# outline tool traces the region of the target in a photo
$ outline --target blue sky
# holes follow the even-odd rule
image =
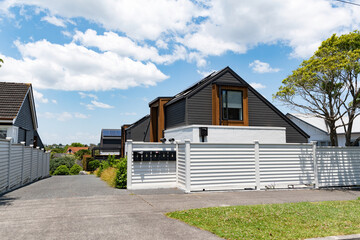
[[[208,73],[229,66],[268,99],[272,101],[272,96],[277,90],[283,79],[305,59],[311,56],[321,42],[335,33],[340,34],[359,29],[360,17],[360,7],[331,0],[293,0],[289,1],[277,0],[270,1],[264,0],[225,1],[215,0],[194,1],[184,0],[174,1],[148,0],[140,1],[90,0],[86,1],[74,0],[49,1],[35,0],[2,0],[0,4],[0,57],[5,61],[0,70],[0,81],[15,82],[29,82],[33,84],[40,135],[45,144],[78,142],[87,143],[99,143],[101,128],[120,128],[122,124],[132,123],[149,113],[148,102],[159,96],[172,96],[199,80]],[[291,111],[277,102],[273,103],[285,113]]]

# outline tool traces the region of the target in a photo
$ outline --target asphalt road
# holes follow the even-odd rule
[[[272,191],[209,192],[186,194],[176,189],[132,191],[115,189],[109,187],[99,179],[93,176],[59,176],[45,179],[9,193],[0,197],[0,239],[188,239],[219,239],[214,235],[210,233],[187,225],[179,221],[167,218],[164,213],[171,211],[203,207],[239,205],[309,201],[344,200],[355,199],[360,196],[360,191],[300,190]]]

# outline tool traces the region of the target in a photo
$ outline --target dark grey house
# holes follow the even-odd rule
[[[135,124],[139,133],[149,134],[149,142],[159,142],[163,136],[164,130],[191,125],[207,125],[238,126],[261,127],[282,127],[286,128],[286,143],[306,143],[309,136],[259,93],[229,67],[227,67],[219,71],[211,74],[173,97],[158,97],[149,103],[150,110],[149,131],[145,125]],[[147,139],[147,135],[137,136],[140,140]]]
[[[44,146],[37,131],[38,127],[32,88],[31,84],[0,82],[0,138],[4,139],[11,136],[14,143],[19,143],[24,141],[26,146],[33,144],[35,148],[37,146],[43,148]]]

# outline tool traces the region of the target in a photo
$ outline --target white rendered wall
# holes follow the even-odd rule
[[[185,139],[189,139],[193,143],[197,143],[201,142],[201,138],[199,135],[199,127],[208,127],[208,135],[205,139],[205,142],[212,143],[253,143],[254,140],[259,140],[260,143],[286,143],[286,128],[282,127],[256,127],[224,126],[202,125],[191,125],[188,126],[165,130],[164,134],[166,139],[175,138],[173,139],[178,140],[183,143]]]

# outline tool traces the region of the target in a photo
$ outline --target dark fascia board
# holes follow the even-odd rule
[[[150,106],[154,103],[161,99],[171,99],[174,97],[170,96],[167,96],[163,97],[158,97],[154,99],[150,102],[149,101],[149,106]]]
[[[214,72],[197,82],[188,88],[177,94],[175,96],[172,100],[165,104],[165,108],[166,107],[182,99],[189,97],[193,95],[215,80],[217,79],[229,70],[231,70],[232,69],[228,66],[215,73]],[[190,93],[186,95],[182,95],[187,92],[190,91]],[[181,95],[177,97],[176,98],[177,95]]]
[[[150,118],[150,115],[149,114],[143,117],[137,121],[135,123],[131,124],[132,125],[124,130],[126,131],[134,127],[144,121],[148,118]]]
[[[295,118],[301,122],[302,122],[322,132],[327,134],[329,133],[325,131],[305,121],[295,116],[290,113],[287,113],[286,116],[290,116],[294,118]]]
[[[293,127],[301,134],[305,137],[307,138],[311,137],[306,133],[293,122],[288,118],[279,110],[264,97],[258,92],[242,78],[228,66],[211,76],[207,81],[192,90],[192,92],[185,96],[179,97],[179,99],[174,99],[174,101],[170,101],[169,103],[165,104],[166,107],[180,100],[181,99],[190,97],[195,94],[202,89],[216,80],[223,75],[228,72],[234,76],[239,82],[243,82],[248,89],[249,90],[269,107],[282,118]],[[186,92],[186,89],[185,91],[182,92]]]

